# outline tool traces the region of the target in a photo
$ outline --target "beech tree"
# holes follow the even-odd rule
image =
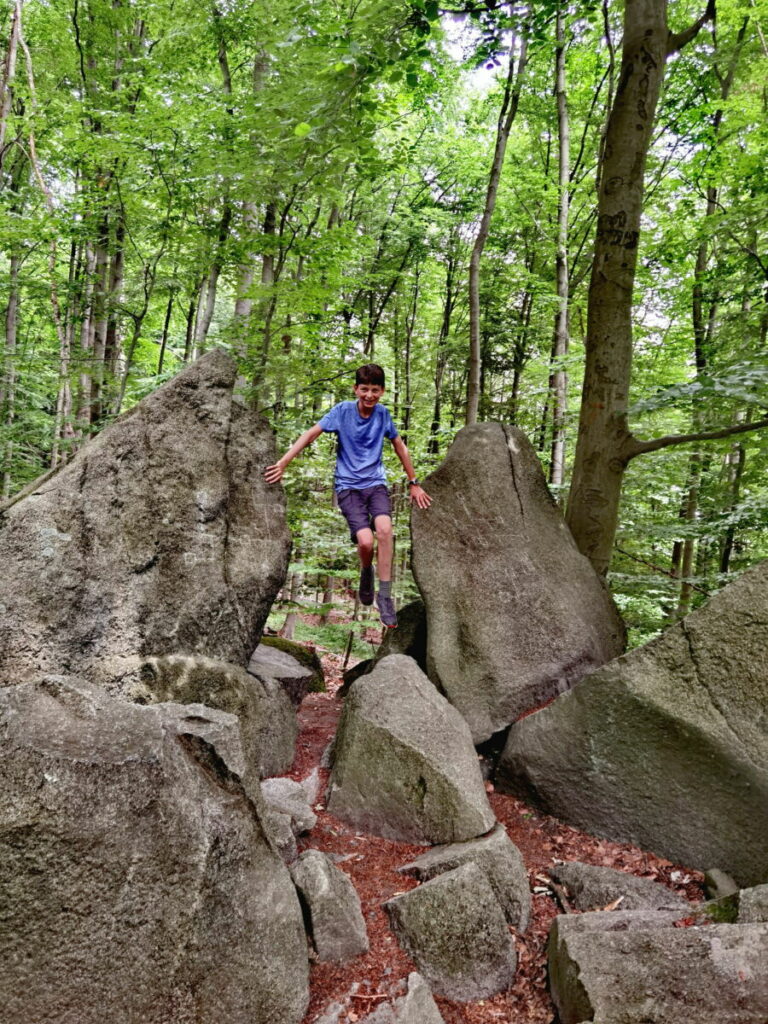
[[[566,519],[578,546],[599,573],[606,574],[611,561],[624,473],[630,459],[673,445],[728,436],[768,425],[768,418],[752,424],[742,424],[642,441],[631,434],[627,420],[632,357],[632,299],[639,242],[646,162],[652,136],[656,108],[668,59],[695,38],[704,24],[716,16],[713,0],[699,19],[679,33],[669,30],[667,0],[626,0],[620,77],[607,129],[601,175],[596,238],[590,284],[584,378],[578,436]]]

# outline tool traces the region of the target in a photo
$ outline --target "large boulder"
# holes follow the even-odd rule
[[[130,697],[142,657],[172,653],[202,654],[244,666],[256,643],[272,602],[284,578],[290,545],[281,490],[265,484],[262,469],[274,459],[274,438],[268,424],[232,399],[237,366],[225,352],[212,351],[138,404],[86,444],[72,461],[0,516],[0,681],[10,685],[53,671],[75,674]]]
[[[120,700],[85,682],[50,677],[0,691],[0,956],[3,980],[3,1020],[9,1024],[101,1023],[107,1020],[159,1024],[193,1021],[197,1024],[299,1024],[308,1004],[308,962],[301,908],[288,872],[264,833],[259,792],[247,793],[235,769],[244,765],[235,717],[219,712],[166,705],[145,707]],[[212,746],[211,724],[224,731],[228,718],[228,743]]]
[[[384,905],[398,939],[434,992],[447,998],[467,1002],[485,998],[509,988],[513,982],[517,961],[514,945],[503,914],[486,875],[473,863],[466,863],[425,883],[416,889],[395,897]]]
[[[469,723],[475,742],[482,742],[517,719],[520,715],[566,689],[583,676],[622,652],[625,628],[605,586],[577,548],[549,492],[535,451],[519,429],[486,422],[460,430],[441,466],[423,484],[434,500],[429,510],[414,509],[412,516],[413,571],[427,608],[427,674]]]
[[[701,927],[678,927],[682,922],[676,915],[660,912],[591,913],[556,917],[549,937],[549,979],[560,1024],[598,1021],[602,1024],[728,1024],[764,1024],[768,1017],[768,925],[713,924]]]
[[[716,863],[744,887],[768,881],[768,734],[765,730],[765,711],[768,701],[768,561],[750,570],[660,637],[597,671],[547,708],[513,725],[499,767],[496,787],[527,797],[547,812],[589,832],[636,845],[704,871]]]
[[[167,655],[143,659],[141,663],[138,682],[133,689],[134,698],[143,703],[171,701],[184,704],[199,703],[236,715],[239,720],[244,752],[250,768],[258,777],[273,776],[288,771],[294,759],[298,725],[297,717],[289,696],[281,684],[271,677],[260,678],[240,667],[201,656]]]
[[[327,811],[363,830],[387,837],[415,843],[444,843],[473,838],[488,831],[496,821],[489,804],[468,727],[457,711],[441,696],[413,660],[403,655],[392,655],[379,662],[374,671],[353,684],[346,699],[333,750],[333,769],[329,780]]]

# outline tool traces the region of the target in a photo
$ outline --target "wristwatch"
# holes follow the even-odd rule
[[[414,478],[408,480],[408,485],[411,486],[420,486],[420,483],[418,479],[414,477]]]

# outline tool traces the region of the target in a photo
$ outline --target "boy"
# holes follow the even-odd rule
[[[372,605],[374,598],[373,540],[374,530],[378,543],[379,590],[376,599],[382,623],[392,629],[398,624],[391,593],[391,577],[393,553],[391,506],[382,459],[384,437],[390,440],[408,478],[410,500],[424,510],[431,504],[431,499],[419,484],[407,449],[399,435],[388,410],[379,404],[385,390],[384,370],[376,364],[367,364],[356,369],[354,392],[355,400],[338,403],[316,424],[304,433],[277,463],[267,468],[264,475],[267,483],[276,483],[281,479],[287,464],[324,432],[337,433],[338,445],[334,483],[339,506],[349,526],[352,542],[357,544],[361,568],[359,592],[361,604]]]

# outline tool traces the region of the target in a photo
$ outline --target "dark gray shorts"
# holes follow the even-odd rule
[[[373,529],[375,516],[386,515],[391,518],[392,512],[391,500],[386,485],[376,485],[362,490],[346,489],[337,492],[338,505],[349,526],[352,543],[357,543],[357,531],[368,528]]]

